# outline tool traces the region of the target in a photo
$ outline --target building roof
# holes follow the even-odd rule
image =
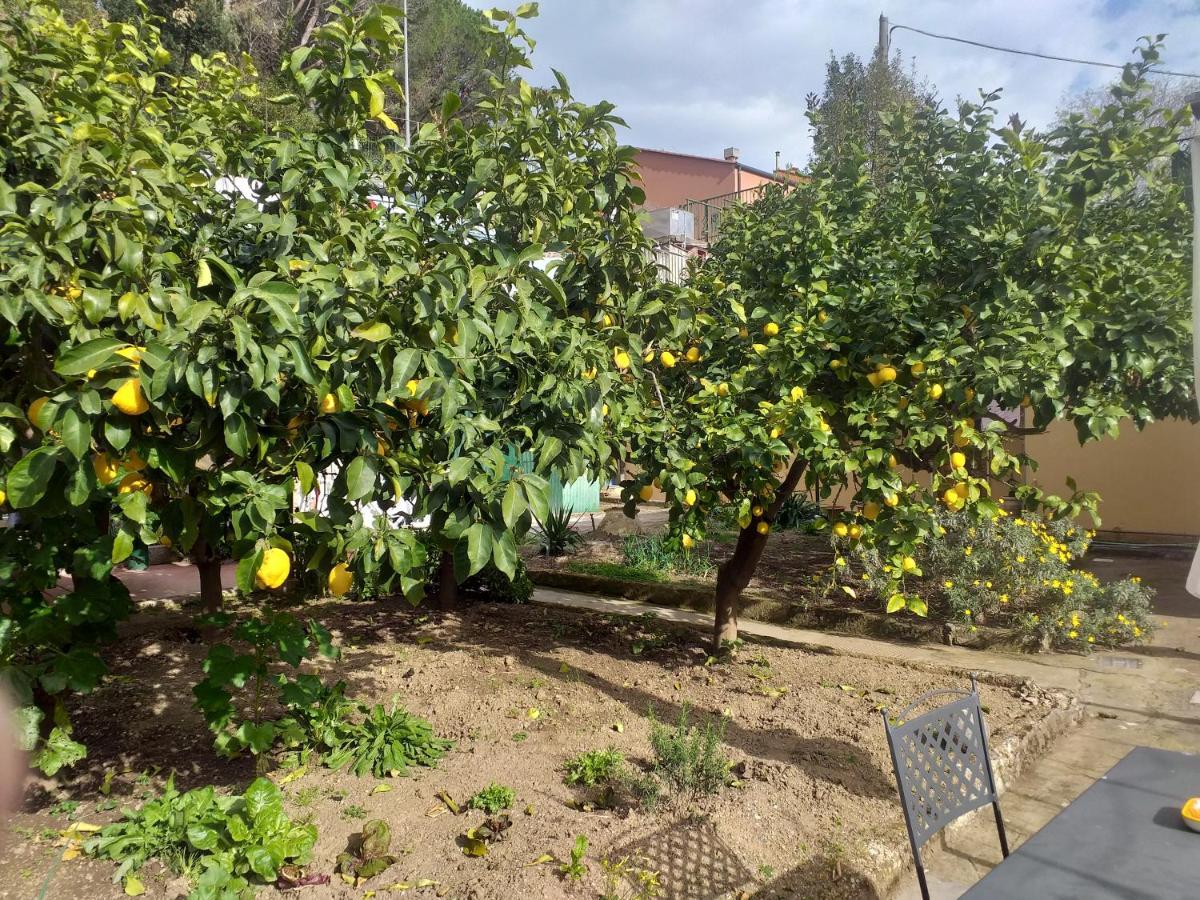
[[[636,147],[638,151],[698,160],[726,165],[731,167],[736,166],[745,171],[778,181],[784,180],[778,173],[774,173],[734,160],[673,151],[650,148]]]

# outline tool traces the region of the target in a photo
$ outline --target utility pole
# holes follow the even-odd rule
[[[890,56],[890,32],[889,21],[887,17],[881,13],[879,19],[879,27],[877,51],[886,61]]]
[[[411,111],[409,65],[409,29],[408,0],[404,0],[403,5],[404,27],[403,31],[404,43],[404,91],[405,113],[405,134],[406,148],[411,145]]]
[[[1193,113],[1193,123],[1190,138],[1190,147],[1193,208],[1193,233],[1192,318],[1194,335],[1200,335],[1200,91],[1188,95],[1186,99]],[[1200,598],[1200,547],[1198,547],[1186,581],[1186,589],[1195,597]],[[1193,368],[1196,390],[1200,393],[1200,341],[1193,340]]]

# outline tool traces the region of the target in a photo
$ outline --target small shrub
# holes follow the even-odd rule
[[[314,825],[294,823],[284,812],[282,795],[278,787],[266,778],[258,778],[239,796],[218,796],[211,785],[179,794],[170,778],[161,796],[145,802],[136,812],[126,810],[121,820],[104,828],[85,844],[87,854],[120,863],[112,881],[131,875],[152,858],[158,859],[173,871],[195,880],[197,873],[205,896],[242,896],[252,878],[268,883],[275,881],[285,863],[305,863],[318,835]]]
[[[396,708],[394,700],[390,712],[379,703],[371,707],[357,705],[364,718],[359,722],[344,722],[325,739],[330,750],[325,757],[326,763],[333,768],[347,767],[356,775],[372,774],[377,777],[407,774],[410,765],[433,767],[452,746],[452,742],[435,737],[431,726],[427,721]]]
[[[396,863],[397,857],[389,853],[391,842],[390,828],[385,821],[376,819],[366,822],[356,841],[352,839],[351,850],[340,853],[336,859],[335,871],[354,885],[380,874]]]
[[[582,536],[575,530],[571,508],[561,509],[550,509],[545,521],[539,521],[539,529],[537,533],[538,544],[543,555],[550,556],[561,556],[578,546],[583,540]]]
[[[1010,629],[1029,644],[1087,651],[1093,647],[1142,643],[1149,639],[1153,626],[1150,616],[1153,591],[1135,577],[1105,583],[1089,571],[1074,566],[1087,552],[1092,534],[1066,520],[1049,520],[1032,513],[1012,514],[1002,510],[995,518],[978,520],[967,513],[943,511],[938,514],[939,537],[929,540],[915,556],[923,576],[917,587],[932,616],[962,623],[971,631],[981,624]],[[865,577],[863,582],[880,596],[891,578],[875,551],[862,550],[854,556]]]
[[[820,506],[808,497],[804,495],[792,494],[783,501],[774,521],[773,528],[777,530],[807,529],[819,520],[822,515]]]
[[[467,804],[469,808],[483,811],[490,815],[495,815],[501,811],[511,809],[515,803],[516,795],[513,789],[493,782],[470,798]]]
[[[588,868],[584,862],[588,846],[588,838],[584,835],[580,835],[575,838],[574,844],[570,852],[570,862],[560,864],[559,871],[568,881],[580,881],[586,875]]]
[[[629,535],[623,540],[622,549],[625,565],[645,571],[686,577],[705,578],[710,576],[716,569],[706,552],[682,549],[668,537],[660,535]]]
[[[701,726],[689,725],[689,707],[685,704],[675,727],[665,726],[650,715],[651,728],[650,741],[654,756],[651,775],[673,793],[689,798],[717,793],[728,782],[730,763],[723,749],[726,719],[709,719]],[[648,805],[653,805],[653,785],[644,785],[641,790]]]
[[[564,768],[564,783],[568,785],[581,785],[587,787],[611,785],[619,780],[625,768],[625,756],[613,747],[608,749],[587,751],[566,761]]]
[[[515,575],[512,580],[493,563],[488,563],[481,571],[470,577],[459,586],[460,597],[491,602],[526,603],[531,599],[534,587],[523,561],[518,560]]]

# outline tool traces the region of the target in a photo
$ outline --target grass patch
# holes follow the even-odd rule
[[[663,573],[635,566],[609,562],[573,562],[567,564],[566,568],[575,572],[630,581],[648,583],[665,583],[670,579]]]

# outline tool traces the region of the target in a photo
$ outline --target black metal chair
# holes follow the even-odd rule
[[[971,690],[945,689],[928,692],[917,698],[895,717],[883,710],[883,717],[922,896],[929,900],[929,893],[920,850],[928,840],[958,817],[990,803],[993,807],[1003,857],[1010,854],[996,788],[976,682],[972,675]],[[912,716],[914,711],[927,706],[932,699],[953,695],[952,701]]]

